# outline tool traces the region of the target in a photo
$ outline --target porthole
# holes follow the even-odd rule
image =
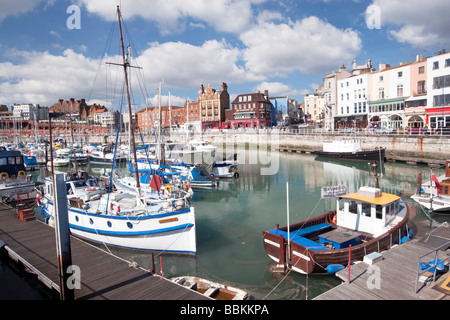
[[[127,224],[128,228],[132,229],[133,227],[133,226],[131,222],[127,222]]]
[[[92,218],[89,219],[89,220],[89,221],[92,226],[93,222]]]
[[[110,229],[112,227],[112,223],[109,221],[107,221],[107,224]]]
[[[76,222],[79,222],[79,218],[80,217],[76,216],[75,217]]]

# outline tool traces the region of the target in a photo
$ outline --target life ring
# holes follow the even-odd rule
[[[26,172],[22,170],[18,172],[18,176],[26,176]]]
[[[0,173],[0,179],[4,180],[2,179],[8,179],[9,177],[8,173],[4,172]]]
[[[115,212],[116,214],[120,213],[120,206],[119,204],[115,204],[112,202],[111,201],[110,208],[111,212]]]
[[[164,189],[170,193],[168,194],[172,193],[172,187],[171,186],[167,184],[167,185],[164,186]]]

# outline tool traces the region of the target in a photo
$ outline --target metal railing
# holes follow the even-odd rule
[[[417,294],[418,292],[418,284],[420,276],[429,271],[433,269],[433,283],[435,283],[438,269],[439,264],[440,265],[445,265],[445,261],[450,261],[450,256],[442,260],[438,260],[438,254],[441,249],[445,247],[449,247],[450,245],[450,241],[433,250],[428,253],[421,256],[418,260],[417,268],[417,272],[415,284],[415,289],[414,293]],[[428,256],[433,254],[434,252],[434,260],[428,262],[429,267],[422,270],[421,265],[422,259]]]

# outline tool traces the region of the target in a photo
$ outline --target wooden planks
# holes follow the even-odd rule
[[[75,298],[79,300],[209,300],[209,298],[142,269],[129,267],[128,263],[104,252],[89,244],[74,237],[71,237],[72,264],[80,268],[81,289],[75,291]],[[56,253],[55,230],[39,221],[32,221],[24,222],[19,220],[12,209],[0,203],[0,240],[6,244],[7,249],[12,251],[27,265],[31,265],[39,276],[49,279],[53,288],[59,289],[59,280]]]
[[[419,293],[415,294],[415,285],[418,259],[423,255],[429,253],[431,249],[420,244],[416,241],[407,242],[409,243],[394,247],[387,251],[383,252],[383,260],[375,264],[374,268],[363,262],[358,263],[351,266],[350,279],[350,284],[344,283],[334,288],[315,298],[315,300],[339,300],[343,299],[382,300],[432,300],[447,299],[447,296],[420,283],[419,284]],[[339,278],[346,282],[348,278],[348,268],[336,274]]]

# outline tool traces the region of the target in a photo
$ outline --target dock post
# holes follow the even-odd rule
[[[64,178],[64,174],[60,173],[55,175],[55,181],[54,185],[56,202],[54,202],[55,210],[55,232],[57,252],[57,259],[59,276],[60,296],[60,300],[74,300],[74,289],[68,286],[69,276],[66,271],[72,264],[68,215],[67,194],[65,179]]]

